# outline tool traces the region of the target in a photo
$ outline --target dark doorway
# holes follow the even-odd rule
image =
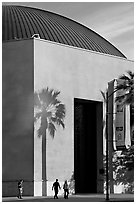
[[[75,193],[97,193],[97,187],[98,183],[97,179],[98,175],[98,159],[97,161],[98,153],[97,142],[99,133],[102,131],[102,103],[94,101],[79,99],[74,99],[74,166],[75,188]],[[100,151],[100,155],[98,156],[102,157],[102,151]]]

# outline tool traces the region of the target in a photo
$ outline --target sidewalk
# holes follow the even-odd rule
[[[34,197],[24,196],[23,199],[19,199],[16,197],[4,197],[2,198],[2,202],[106,202],[105,195],[99,194],[86,194],[84,195],[71,195],[70,194],[69,199],[64,199],[63,196],[59,196],[59,199],[54,199],[53,197],[49,196],[46,197],[42,196],[38,197]],[[111,195],[110,196],[110,200],[107,202],[134,202],[134,195],[132,194],[113,194]]]

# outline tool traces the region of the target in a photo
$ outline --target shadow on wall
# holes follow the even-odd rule
[[[47,87],[46,89],[42,89],[41,91],[34,94],[34,107],[35,107],[34,111],[34,115],[35,123],[39,118],[41,121],[41,125],[38,131],[38,135],[40,138],[41,134],[43,137],[46,133],[47,128],[52,138],[54,138],[56,129],[55,125],[61,125],[64,129],[65,127],[64,120],[66,112],[65,106],[59,99],[58,101],[58,96],[60,93],[60,91],[56,91]]]

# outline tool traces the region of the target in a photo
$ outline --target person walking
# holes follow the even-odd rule
[[[23,189],[23,180],[20,180],[18,183],[18,196],[16,196],[20,199],[22,199]]]
[[[55,195],[54,194],[54,199],[57,198],[58,200],[58,193],[59,189],[61,189],[60,185],[58,181],[58,179],[55,179],[57,180],[53,183],[52,190],[54,189]]]
[[[67,199],[68,199],[69,189],[69,187],[66,179],[63,186],[64,192],[64,198]]]

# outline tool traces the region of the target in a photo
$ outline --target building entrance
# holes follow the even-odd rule
[[[103,183],[101,177],[99,173],[103,165],[102,136],[102,131],[103,133],[102,126],[102,104],[103,103],[94,101],[79,99],[74,99],[74,166],[75,188],[75,193],[92,193],[103,192]]]

